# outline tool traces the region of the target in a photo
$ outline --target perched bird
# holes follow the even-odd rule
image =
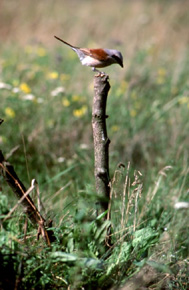
[[[118,50],[110,49],[101,49],[103,48],[96,49],[82,48],[76,47],[70,44],[56,36],[53,36],[57,39],[67,45],[73,50],[76,52],[82,64],[83,65],[92,67],[92,71],[97,71],[101,74],[105,74],[95,69],[98,68],[102,68],[113,64],[116,63],[123,67],[123,58],[122,54]]]

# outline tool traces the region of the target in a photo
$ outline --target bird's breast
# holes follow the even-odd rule
[[[86,57],[81,60],[82,65],[94,67],[98,67],[99,68],[104,66],[104,64],[103,66],[104,62],[89,56],[84,56]]]

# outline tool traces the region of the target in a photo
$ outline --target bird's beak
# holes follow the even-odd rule
[[[115,58],[117,63],[123,68],[123,62],[121,58],[117,57]]]
[[[123,67],[123,62],[119,57],[117,60],[119,65],[123,68],[124,66]]]
[[[122,60],[120,63],[119,63],[122,68],[124,67],[123,64]]]

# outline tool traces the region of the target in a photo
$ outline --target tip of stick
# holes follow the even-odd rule
[[[95,78],[99,78],[103,80],[104,81],[110,80],[109,79],[109,75],[106,74],[102,72],[99,73],[94,75]]]

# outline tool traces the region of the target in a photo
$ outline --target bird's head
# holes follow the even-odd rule
[[[110,57],[112,58],[113,62],[119,64],[122,68],[123,66],[123,57],[120,51],[112,49],[105,49],[105,50]]]

